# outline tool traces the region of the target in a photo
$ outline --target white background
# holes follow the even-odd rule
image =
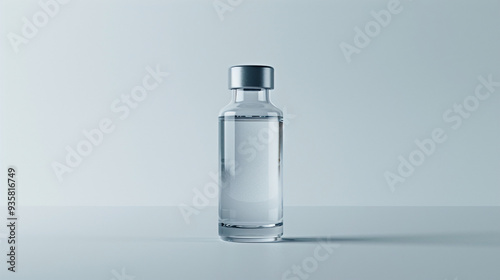
[[[231,99],[227,86],[227,68],[236,64],[267,64],[275,67],[276,79],[272,98],[277,107],[286,108],[288,119],[285,129],[284,164],[285,205],[417,205],[500,205],[500,125],[500,86],[455,131],[442,115],[473,94],[480,75],[500,82],[500,1],[401,1],[398,13],[348,62],[339,45],[344,42],[354,46],[355,27],[362,29],[374,19],[370,12],[386,9],[390,1],[221,1],[232,9],[218,14],[212,1],[71,1],[59,7],[59,11],[16,51],[8,36],[13,32],[21,37],[25,17],[33,23],[33,16],[43,10],[37,1],[0,1],[0,158],[3,171],[10,165],[18,167],[19,195],[23,205],[156,205],[192,204],[196,191],[213,182],[210,174],[217,172],[217,113]],[[429,138],[434,128],[442,128],[448,137],[406,180],[391,190],[384,176],[386,170],[397,174],[400,154],[406,158],[416,149],[415,140]],[[52,166],[54,162],[65,163],[66,146],[74,148],[86,138],[81,131],[95,129],[103,118],[109,118],[116,127],[78,166],[58,180]],[[154,67],[170,74],[123,120],[111,108],[112,103],[142,83],[147,67]],[[210,205],[216,205],[216,198],[209,198]]]

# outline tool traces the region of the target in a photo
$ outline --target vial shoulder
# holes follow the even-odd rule
[[[219,113],[219,117],[245,116],[250,115],[255,116],[283,117],[283,112],[278,108],[271,103],[257,104],[244,104],[230,103],[221,109]]]

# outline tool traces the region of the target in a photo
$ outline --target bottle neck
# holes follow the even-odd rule
[[[242,88],[244,89],[234,89],[232,90],[233,96],[233,102],[237,103],[244,102],[261,102],[268,103],[270,102],[269,95],[269,91],[270,90],[261,88],[259,89],[246,89]]]

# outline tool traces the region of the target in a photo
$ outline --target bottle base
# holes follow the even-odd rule
[[[281,238],[280,237],[266,238],[246,238],[234,237],[220,236],[221,240],[229,242],[244,243],[261,243],[276,242],[281,240]]]
[[[219,235],[222,240],[232,242],[248,243],[271,242],[275,242],[280,240],[283,233],[283,223],[256,226],[238,225],[227,224],[223,223],[219,223]]]

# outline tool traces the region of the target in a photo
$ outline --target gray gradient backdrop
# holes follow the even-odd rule
[[[386,1],[210,1],[66,1],[45,20],[38,1],[2,0],[0,4],[0,156],[2,171],[12,164],[18,168],[19,190],[22,205],[83,206],[139,205],[148,206],[190,204],[202,192],[211,206],[218,202],[209,191],[217,168],[217,113],[231,99],[227,86],[227,67],[237,64],[270,64],[276,69],[276,89],[272,94],[273,103],[287,111],[284,150],[284,181],[285,205],[378,205],[383,206],[500,205],[500,86],[493,86],[489,96],[475,104],[474,93],[480,83],[478,76],[500,83],[500,1]],[[95,129],[103,119],[109,119],[114,127],[70,173],[63,174],[60,182],[53,169],[54,162],[65,164],[66,146],[76,149],[78,143],[86,139],[82,131]],[[398,175],[399,155],[407,159],[417,147],[414,141],[430,137],[437,127],[448,137],[434,149],[414,171],[391,189],[385,178],[386,171]],[[112,110],[112,105],[123,106],[121,95],[129,96],[148,74],[148,67],[170,73],[125,116]],[[395,11],[383,26],[375,21],[372,11],[389,10],[388,6]],[[356,41],[360,47],[347,59],[341,48],[343,43],[356,47]],[[40,26],[22,36],[25,17]],[[464,102],[471,110],[462,114],[447,111]],[[366,27],[373,36],[368,40],[355,31]],[[22,43],[12,44],[13,33],[23,37]],[[0,203],[6,203],[3,190]],[[482,86],[483,97],[489,91]],[[3,182],[7,172],[0,172]]]

